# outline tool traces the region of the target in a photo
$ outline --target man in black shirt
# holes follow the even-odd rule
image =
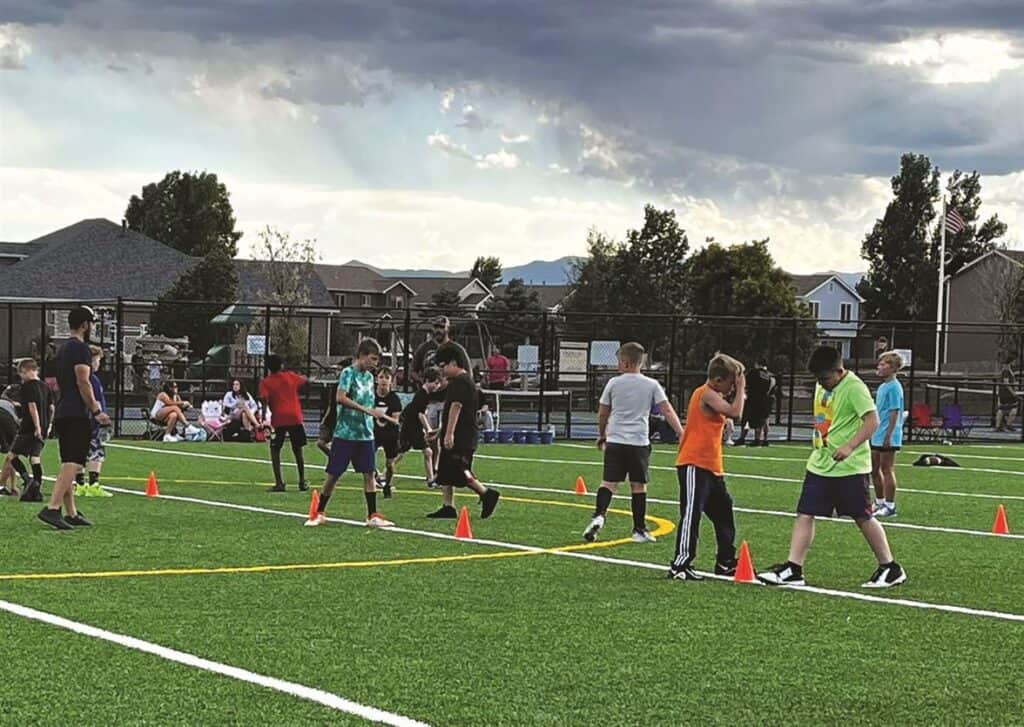
[[[384,478],[382,482],[378,473],[374,473],[378,483],[383,485],[384,499],[392,497],[392,482],[400,450],[399,439],[399,425],[384,419],[374,419],[374,448],[383,448],[385,454],[386,466]],[[387,367],[381,367],[376,374],[375,409],[385,409],[388,416],[397,418],[402,410],[401,400],[392,389],[393,372]]]
[[[768,446],[768,436],[771,407],[772,393],[776,385],[775,378],[762,360],[756,360],[754,368],[747,373],[747,396],[741,421],[741,433],[738,443],[745,443],[748,427],[754,431],[754,439],[747,446]]]
[[[437,350],[442,346],[450,346],[454,348],[461,367],[467,371],[472,371],[472,365],[467,352],[461,345],[453,341],[450,336],[450,323],[448,318],[444,316],[438,316],[432,321],[433,337],[419,346],[414,352],[411,368],[411,378],[418,384],[423,382],[423,372],[431,366],[438,365],[435,358]]]
[[[39,379],[38,366],[34,359],[25,359],[20,362],[18,372],[21,383],[19,397],[21,421],[17,436],[11,447],[11,465],[24,481],[25,489],[21,496],[21,501],[34,502],[42,502],[41,490],[42,474],[41,456],[53,411],[53,406],[49,389]],[[32,468],[31,477],[20,457],[28,457]]]
[[[92,308],[80,306],[69,311],[68,320],[71,336],[60,348],[53,363],[60,391],[54,419],[54,428],[58,435],[61,467],[48,505],[38,515],[39,519],[57,530],[70,530],[77,526],[92,525],[76,508],[74,493],[75,476],[85,467],[92,433],[91,414],[99,426],[107,426],[112,422],[95,399],[90,379],[92,356],[87,340],[96,319]],[[66,519],[61,513],[62,503],[67,515]]]
[[[488,518],[497,506],[500,495],[498,490],[486,487],[472,474],[472,462],[477,444],[476,414],[478,407],[478,394],[477,389],[468,371],[460,365],[459,354],[453,345],[440,346],[435,355],[435,362],[448,380],[441,427],[442,446],[437,471],[437,484],[442,487],[443,503],[441,509],[427,516],[437,518],[453,518],[457,516],[453,503],[454,487],[468,487],[480,496],[482,518]]]

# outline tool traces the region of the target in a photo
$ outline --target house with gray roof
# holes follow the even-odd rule
[[[852,342],[856,337],[861,325],[861,306],[865,300],[857,293],[856,288],[837,273],[821,273],[808,275],[790,275],[791,280],[797,299],[806,306],[818,324],[823,345],[831,345],[840,350],[843,356],[848,358],[852,356]]]

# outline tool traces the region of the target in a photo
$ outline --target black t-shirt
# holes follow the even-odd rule
[[[426,390],[421,387],[415,393],[412,399],[402,412],[400,421],[401,427],[401,432],[404,439],[410,439],[415,438],[415,435],[422,432],[422,425],[419,419],[419,415],[426,412],[427,406],[430,400],[430,395]]]
[[[439,345],[434,339],[430,339],[419,346],[414,353],[412,365],[412,370],[420,375],[427,368],[434,365],[435,356]],[[468,354],[464,348],[459,344],[453,341],[449,341],[446,345],[455,346],[459,360],[459,366],[468,371],[472,370],[472,365]]]
[[[389,415],[393,415],[402,411],[401,400],[394,391],[390,391],[385,395],[375,394],[375,408],[384,408]],[[398,426],[385,421],[383,426],[375,419],[374,428],[374,435],[375,439],[396,435],[398,431]]]
[[[750,372],[747,381],[747,395],[750,402],[756,405],[761,406],[767,405],[770,399],[770,393],[772,389],[773,379],[771,374],[767,369],[761,368],[756,368]]]
[[[91,413],[86,410],[85,404],[79,391],[75,371],[75,365],[81,365],[90,366],[92,358],[89,346],[79,339],[72,337],[62,345],[55,358],[56,373],[60,394],[56,409],[55,419],[68,418],[88,418]]]
[[[463,406],[459,415],[454,435],[454,452],[470,452],[475,451],[477,444],[477,433],[476,416],[478,408],[478,390],[468,373],[449,379],[446,389],[446,398],[442,416],[441,437],[445,437],[452,404],[457,402]]]
[[[33,402],[37,406],[40,425],[44,438],[48,429],[49,421],[50,392],[48,388],[41,380],[30,380],[23,383],[20,389],[19,400],[22,416],[19,433],[31,435],[36,431],[29,409],[29,404]]]

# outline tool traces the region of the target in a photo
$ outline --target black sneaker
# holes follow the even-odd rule
[[[305,492],[309,489],[309,485],[308,481],[301,481],[298,486],[299,491]]]
[[[673,567],[668,570],[667,577],[672,580],[695,581],[701,581],[705,578],[699,574],[690,567],[681,568],[679,569]]]
[[[43,500],[40,484],[32,480],[25,488],[20,497],[20,501],[25,502],[42,502]]]
[[[49,508],[44,508],[36,515],[40,520],[57,530],[72,530],[75,528],[62,517],[60,510],[53,510]]]
[[[758,581],[770,585],[795,585],[800,586],[805,585],[802,569],[803,568],[787,562],[773,565],[768,571],[757,574]]]
[[[426,487],[429,489],[438,489],[442,486],[437,483],[437,478],[435,477],[426,481]]]
[[[85,518],[80,511],[76,515],[67,517],[65,518],[65,522],[73,526],[92,526],[91,522]]]
[[[438,519],[455,519],[459,516],[456,510],[453,506],[442,506],[437,510],[426,515],[427,518]]]
[[[899,564],[894,561],[888,564],[879,566],[868,581],[861,585],[864,588],[871,588],[876,589],[893,587],[905,582],[907,578],[906,572]]]
[[[483,494],[480,499],[482,504],[481,517],[483,519],[490,517],[493,513],[498,503],[500,496],[500,491],[489,487]]]
[[[265,492],[274,493],[282,493],[286,491],[285,485],[275,485],[275,486],[267,488]]]
[[[768,440],[765,440],[760,443],[761,448],[762,447],[766,447],[770,446],[770,444]]]
[[[714,573],[719,576],[734,577],[736,573],[737,562],[734,558],[726,562],[716,562],[714,569]]]
[[[4,487],[0,487],[0,496],[6,496],[10,497],[17,496],[19,493],[16,491],[9,490],[5,485]]]
[[[758,440],[754,440],[746,443],[747,448],[748,447],[757,447],[761,446],[761,444]],[[739,442],[736,443],[739,444]]]
[[[393,487],[389,484],[385,484],[383,487],[383,495],[384,499],[391,499],[393,495]]]

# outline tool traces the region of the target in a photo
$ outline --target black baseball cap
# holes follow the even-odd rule
[[[445,316],[441,315],[436,317],[432,321],[432,325],[436,327],[443,327],[447,328],[451,325],[449,319]]]
[[[73,308],[68,315],[68,321],[69,327],[73,330],[77,330],[84,322],[95,322],[97,319],[94,310],[88,306],[83,305]]]

